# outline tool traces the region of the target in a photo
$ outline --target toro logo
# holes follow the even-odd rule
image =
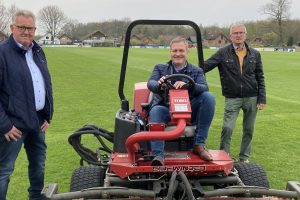
[[[185,98],[175,98],[173,99],[174,103],[186,103],[189,101]]]

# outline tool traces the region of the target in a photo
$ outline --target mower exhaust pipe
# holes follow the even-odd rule
[[[139,142],[157,140],[170,140],[178,138],[184,131],[186,126],[186,120],[184,119],[179,119],[176,128],[170,131],[152,131],[150,135],[148,131],[144,131],[136,133],[127,138],[126,143],[125,143],[128,154],[128,157],[131,163],[134,159],[134,152],[138,150],[137,147]]]

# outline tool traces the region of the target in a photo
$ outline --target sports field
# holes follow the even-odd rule
[[[58,183],[60,192],[68,192],[69,184],[72,171],[79,166],[79,158],[67,141],[69,135],[84,125],[91,124],[102,127],[110,131],[114,131],[114,116],[120,105],[118,94],[118,85],[123,49],[119,48],[44,48],[52,77],[55,104],[54,109],[54,117],[49,130],[46,134],[48,146],[45,183]],[[258,113],[252,153],[250,161],[261,164],[266,171],[272,188],[284,189],[287,181],[292,180],[300,181],[300,135],[300,52],[293,53],[277,52],[262,52],[265,73],[267,94],[267,107]],[[133,86],[135,82],[143,82],[147,80],[155,64],[166,62],[169,58],[169,53],[167,49],[130,49],[125,87],[125,95],[129,100],[132,107],[132,100]],[[207,142],[208,148],[215,149],[219,148],[220,132],[222,124],[224,101],[221,91],[218,72],[216,68],[215,70],[207,74],[207,78],[210,90],[216,96],[216,112]],[[28,180],[27,175],[27,159],[23,149],[17,160],[14,173],[11,179],[8,194],[8,200],[23,200],[27,199]],[[242,119],[240,114],[233,137],[231,156],[237,158],[241,136],[241,123]],[[91,148],[95,149],[97,145],[93,138],[84,138],[84,142]],[[190,62],[196,65],[196,50],[191,50],[189,57]],[[206,49],[204,55],[206,59],[215,51]]]

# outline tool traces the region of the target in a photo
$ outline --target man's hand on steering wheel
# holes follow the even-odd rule
[[[180,88],[184,89],[188,88],[188,86],[185,82],[181,81],[176,81],[174,85],[172,85],[170,81],[167,83],[166,82],[166,76],[162,76],[158,81],[159,85],[161,85],[165,83],[170,85],[173,86],[170,88],[177,89],[182,89]]]
[[[165,81],[166,77],[164,76],[162,76],[158,81],[159,85],[162,85]]]
[[[195,90],[195,83],[193,79],[189,76],[182,74],[174,74],[170,75],[161,77],[158,81],[160,88],[163,92],[162,91],[163,100],[167,106],[168,104],[168,98],[169,90],[172,89],[189,89],[189,93],[190,91],[192,95],[193,94]],[[186,80],[188,82],[180,81],[176,81],[174,85],[172,85],[171,80],[175,78],[182,78]]]
[[[166,91],[168,89],[175,89],[175,88],[174,84],[173,86],[170,80],[167,79],[168,75],[166,76],[162,76],[158,81],[159,84],[161,89],[162,90]]]
[[[173,86],[176,88],[174,89],[182,89],[180,88],[184,89],[187,89],[188,87],[188,86],[185,82],[181,81],[176,81]]]
[[[162,76],[158,81],[159,84],[162,90],[171,89],[188,89],[190,86],[193,92],[195,88],[195,83],[193,79],[190,77],[186,75],[180,74],[174,74],[172,75]],[[181,81],[176,81],[174,85],[171,83],[171,79],[176,78],[176,77],[180,77],[183,78],[187,80],[187,82]]]

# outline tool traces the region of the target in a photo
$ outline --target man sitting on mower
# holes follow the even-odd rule
[[[192,123],[196,125],[194,140],[193,152],[199,156],[203,160],[208,161],[212,161],[212,157],[205,147],[205,142],[208,135],[209,128],[214,115],[215,100],[213,95],[209,92],[206,80],[202,69],[187,62],[188,47],[188,43],[185,38],[177,37],[170,42],[170,52],[171,60],[164,64],[160,64],[156,65],[147,84],[148,89],[153,93],[153,98],[150,104],[149,117],[149,123],[168,123],[170,120],[169,108],[166,101],[166,95],[163,95],[162,88],[163,83],[165,83],[165,79],[168,75],[177,74],[184,74],[190,77],[194,80],[195,84],[193,91],[191,91],[185,81],[181,78],[173,79],[171,82],[175,89],[182,89],[186,88],[189,89],[189,94],[191,103],[192,115]],[[155,166],[164,164],[164,141],[151,141],[151,149],[154,156],[152,163]]]

